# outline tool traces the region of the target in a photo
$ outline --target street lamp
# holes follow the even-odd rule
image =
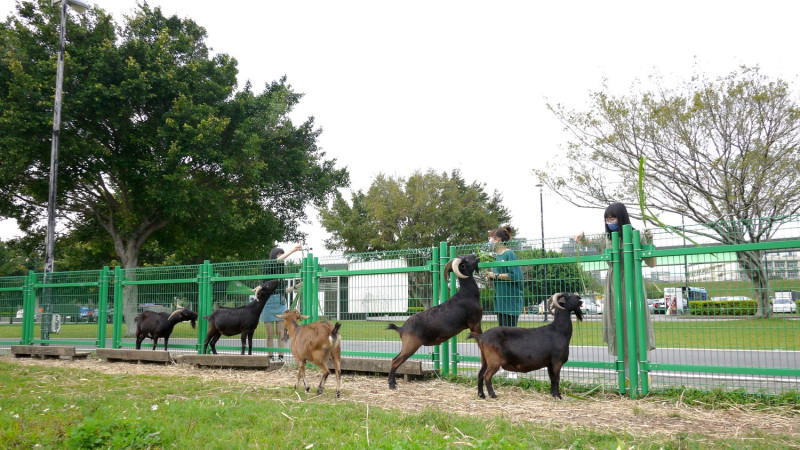
[[[48,216],[46,240],[45,263],[43,281],[46,286],[48,274],[54,272],[54,244],[55,222],[55,207],[57,187],[57,173],[62,91],[64,64],[66,24],[68,6],[72,8],[79,13],[83,13],[89,8],[88,4],[81,0],[52,0],[52,5],[60,4],[60,31],[56,80],[52,136],[48,204]],[[46,287],[45,298],[43,308],[41,334],[43,339],[49,339],[49,335],[51,315],[50,292]]]
[[[541,182],[536,185],[539,189],[540,197],[540,208],[541,222],[542,254],[542,258],[546,258],[545,247],[544,227],[543,210],[543,185]],[[544,281],[543,286],[546,286],[547,280],[547,266],[543,264],[543,269]],[[544,317],[543,321],[546,322],[548,321],[548,306],[550,305],[545,305],[543,309],[544,311]]]

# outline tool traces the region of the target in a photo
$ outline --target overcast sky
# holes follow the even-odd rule
[[[367,189],[378,172],[406,178],[416,170],[460,171],[468,182],[477,181],[501,193],[520,237],[541,237],[539,192],[531,170],[563,155],[567,135],[545,106],[546,101],[580,109],[586,106],[589,92],[600,88],[604,79],[620,94],[634,82],[657,72],[668,78],[685,79],[698,68],[710,77],[725,75],[741,65],[758,65],[767,76],[784,78],[796,88],[800,65],[797,55],[796,21],[798,9],[792,1],[728,1],[614,2],[584,1],[544,2],[521,1],[475,2],[471,1],[379,2],[328,1],[152,0],[150,6],[161,6],[164,13],[192,19],[207,29],[209,47],[238,59],[240,89],[248,79],[257,91],[285,74],[296,91],[305,93],[294,116],[297,121],[312,115],[323,130],[319,142],[323,150],[351,173],[351,190]],[[602,211],[577,209],[544,190],[544,231],[547,238],[601,231]],[[323,248],[324,231],[316,224],[316,212],[310,211],[314,223],[301,226],[316,256],[330,253]],[[120,17],[136,8],[135,0],[108,0],[94,3]],[[3,221],[0,235],[4,240],[14,234],[14,225]],[[0,0],[2,17],[13,11],[14,0]]]

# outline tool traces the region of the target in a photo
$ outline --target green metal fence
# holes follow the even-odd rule
[[[22,276],[17,276],[13,277],[4,277],[0,278],[0,345],[9,345],[19,343],[22,335],[22,316],[17,312],[23,309],[24,303],[26,282],[26,277]]]
[[[401,349],[398,333],[385,329],[389,323],[401,324],[412,314],[447,300],[458,287],[454,276],[444,280],[441,268],[454,256],[478,252],[482,259],[477,277],[484,309],[483,330],[497,326],[493,284],[483,276],[489,270],[516,265],[522,269],[523,304],[518,327],[541,327],[553,319],[542,306],[555,292],[578,292],[583,296],[586,312],[583,321],[575,324],[569,361],[561,373],[564,381],[616,390],[633,398],[657,389],[686,386],[701,389],[742,389],[751,393],[775,394],[800,389],[800,325],[796,297],[800,295],[800,241],[799,218],[782,218],[774,235],[746,245],[724,237],[725,246],[710,237],[695,237],[697,245],[673,230],[658,230],[651,245],[641,245],[640,232],[627,226],[610,238],[611,247],[576,244],[570,237],[511,242],[517,261],[497,262],[482,244],[451,246],[444,242],[433,248],[316,257],[305,253],[299,262],[286,265],[285,274],[265,275],[265,260],[179,266],[55,273],[45,282],[41,273],[0,278],[0,347],[18,343],[69,344],[90,347],[133,347],[135,341],[128,335],[134,316],[146,309],[171,311],[178,305],[196,310],[201,316],[195,331],[187,322],[177,325],[170,339],[170,351],[200,352],[209,324],[201,318],[220,306],[235,307],[251,301],[250,290],[262,280],[280,278],[299,289],[286,300],[316,320],[342,321],[344,356],[392,359]],[[476,374],[480,356],[476,343],[466,340],[466,330],[442,346],[423,347],[412,357],[443,374]],[[603,290],[611,267],[616,293],[625,287],[626,297],[615,296],[617,356],[612,356],[603,338],[604,312],[609,306]],[[288,353],[280,344],[267,348],[262,324],[255,335],[254,353]],[[239,335],[220,339],[219,352],[237,354],[242,350]],[[647,350],[644,320],[650,315],[657,348]],[[546,371],[542,370],[520,375],[548,382]],[[770,318],[753,318],[758,311],[758,297]],[[602,242],[606,236],[590,236],[588,242]],[[653,268],[642,262],[653,258],[658,262]],[[15,319],[18,309],[24,309],[24,320]],[[54,331],[55,315],[59,315],[60,330]],[[773,304],[787,311],[772,314]],[[696,228],[701,235],[710,227]]]

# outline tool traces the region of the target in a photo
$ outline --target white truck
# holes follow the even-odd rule
[[[774,295],[774,299],[786,299],[795,302],[800,300],[800,291],[794,290],[790,290],[788,291],[776,291]]]

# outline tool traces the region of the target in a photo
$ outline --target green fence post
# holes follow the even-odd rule
[[[440,277],[439,272],[440,274],[441,267],[439,259],[439,248],[435,247],[432,247],[431,255],[431,271],[432,283],[431,306],[434,306],[438,304],[439,297]],[[440,359],[439,346],[434,346],[433,351],[433,358],[434,370],[440,370]]]
[[[200,267],[198,275],[198,314],[200,318],[210,315],[212,311],[213,303],[213,296],[211,280],[213,269],[209,260],[205,260]],[[198,354],[202,354],[203,350],[203,346],[208,330],[208,320],[199,320],[197,328],[197,339],[196,350]]]
[[[638,394],[638,364],[636,327],[636,323],[634,310],[635,288],[634,283],[635,279],[633,261],[634,260],[632,238],[632,225],[623,225],[623,258],[625,285],[625,297],[624,302],[626,321],[625,326],[625,330],[627,342],[627,355],[628,374],[630,386],[629,393],[631,399],[635,399]]]
[[[112,329],[112,348],[116,349],[121,348],[121,342],[123,319],[123,306],[124,284],[124,272],[121,266],[115,266],[114,271],[114,298],[113,302],[114,314]]]
[[[314,257],[309,251],[309,259],[310,265],[309,276],[312,288],[310,294],[312,305],[312,310],[313,312],[311,320],[314,321],[319,321],[319,293],[318,262],[318,258]]]
[[[300,311],[305,315],[311,315],[311,307],[310,294],[313,288],[313,284],[309,276],[310,268],[310,255],[308,254],[302,259],[301,268],[301,282],[303,283],[302,296],[300,300],[301,304]]]
[[[458,371],[457,367],[459,358],[459,355],[457,345],[458,341],[457,336],[450,339],[450,350],[451,372],[453,375],[457,375]],[[448,298],[452,297],[457,291],[457,283],[455,274],[451,272],[449,286],[450,286]],[[449,251],[451,260],[456,257],[456,247],[450,247]]]
[[[619,232],[612,232],[611,236],[612,244],[611,256],[614,288],[615,330],[617,353],[615,364],[615,368],[618,374],[618,390],[620,394],[624,394],[626,389],[625,382],[625,363],[624,359],[625,349],[625,345],[624,340],[626,336],[623,327],[623,310],[624,304],[623,300],[619,294],[622,290],[621,255],[619,243]]]
[[[35,287],[36,277],[35,272],[31,270],[25,280],[23,295],[23,324],[21,341],[23,345],[31,345],[33,338],[33,331],[35,316],[35,311],[36,291]]]
[[[646,310],[646,294],[643,290],[642,258],[641,255],[642,250],[640,232],[639,230],[634,230],[632,240],[634,252],[634,278],[635,294],[634,299],[635,323],[637,331],[639,377],[642,396],[647,395],[649,391],[648,378],[649,369],[648,366],[648,356],[647,352],[648,348],[646,322],[645,318]]]
[[[441,373],[443,377],[449,374],[449,364],[450,360],[449,356],[449,348],[446,342],[442,345],[436,346],[440,349],[441,363]],[[440,270],[439,275],[440,279],[439,300],[439,305],[448,299],[449,285],[448,281]],[[447,264],[448,260],[447,258],[449,253],[447,242],[440,242],[440,265],[442,268]]]
[[[99,279],[98,310],[98,330],[96,348],[106,348],[106,332],[108,301],[109,268],[108,266],[104,266],[100,273]]]

